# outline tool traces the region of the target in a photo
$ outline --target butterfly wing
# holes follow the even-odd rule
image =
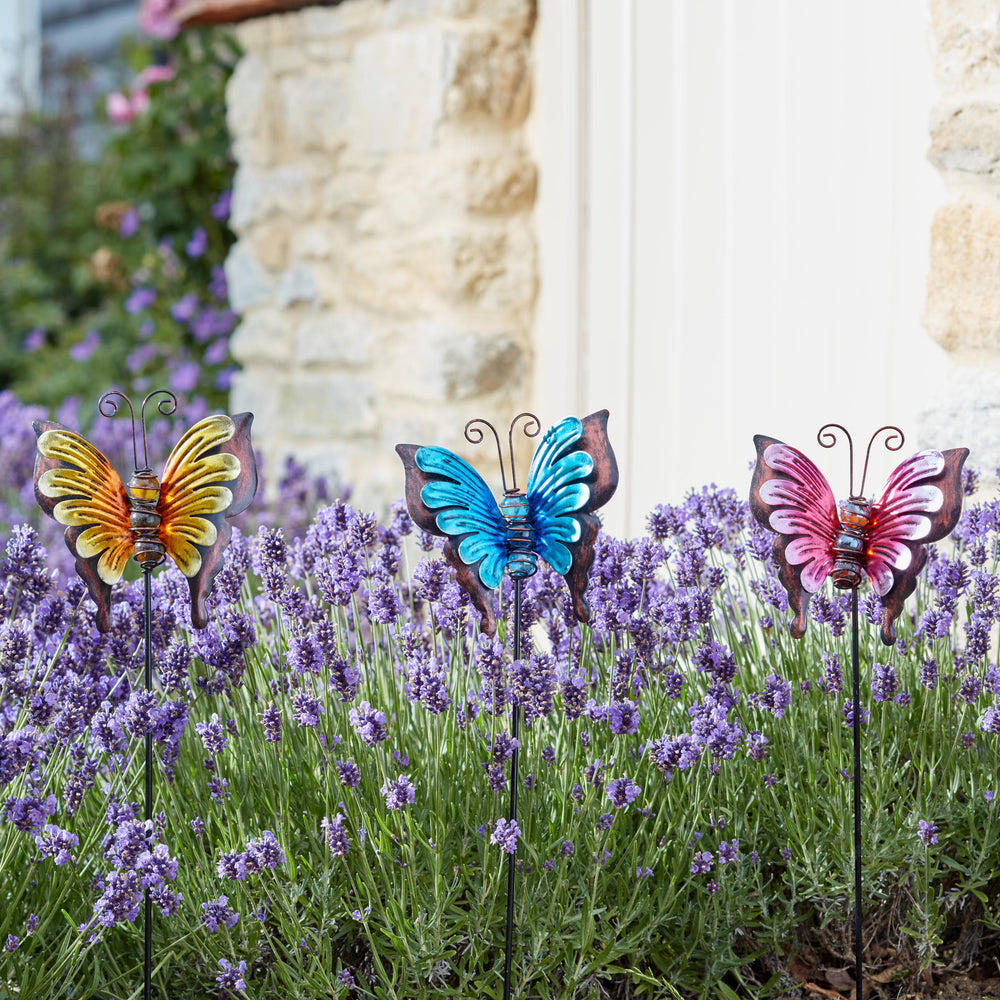
[[[496,620],[488,594],[500,584],[507,561],[507,528],[492,492],[475,469],[458,456],[444,448],[401,444],[395,448],[404,464],[406,501],[411,518],[423,530],[446,539],[443,553],[456,572],[457,582],[469,595],[482,617],[482,630],[489,635],[495,631]]]
[[[33,421],[37,444],[34,478],[35,497],[43,511],[66,528],[65,540],[75,559],[77,572],[84,581],[97,607],[97,628],[104,633],[110,626],[110,588],[119,581],[134,548],[135,537],[129,522],[129,507],[122,481],[103,454],[79,435],[55,421]]]
[[[750,491],[751,513],[762,526],[777,533],[772,548],[779,570],[779,578],[787,593],[794,616],[790,629],[795,638],[804,636],[809,599],[821,586],[833,567],[833,547],[839,524],[834,496],[825,478],[812,461],[796,449],[770,437],[755,435],[754,442],[758,453]]]
[[[536,553],[567,579],[578,620],[589,622],[591,611],[584,597],[594,556],[594,546],[600,527],[600,520],[594,512],[608,502],[615,492],[618,481],[618,465],[607,435],[608,410],[600,410],[584,418],[567,417],[547,431],[536,451],[530,467],[526,491]]]
[[[961,471],[969,452],[962,448],[943,451],[929,450],[920,452],[901,463],[892,473],[880,498],[872,507],[872,523],[867,540],[865,568],[875,591],[882,600],[881,638],[886,645],[894,643],[896,636],[895,622],[902,610],[904,602],[915,589],[917,577],[927,558],[925,544],[942,539],[952,531],[959,519],[962,507]]]
[[[181,438],[168,458],[162,479],[158,511],[162,520],[158,534],[168,553],[188,579],[191,594],[192,622],[196,628],[204,628],[207,623],[206,600],[215,577],[221,568],[225,549],[231,535],[230,519],[245,510],[257,491],[257,472],[250,439],[251,413],[242,413],[232,417],[222,414],[206,417],[191,427]]]

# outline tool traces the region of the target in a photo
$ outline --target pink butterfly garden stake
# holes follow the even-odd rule
[[[789,628],[796,639],[804,636],[809,599],[831,578],[836,588],[851,590],[852,627],[855,897],[855,973],[857,1000],[862,999],[861,912],[861,816],[858,591],[866,575],[882,605],[880,633],[883,642],[891,646],[896,640],[896,622],[927,558],[926,544],[945,538],[956,525],[962,510],[961,472],[969,449],[924,450],[903,461],[892,472],[878,500],[867,500],[864,491],[872,445],[886,431],[884,447],[897,452],[905,442],[902,432],[892,425],[879,428],[869,440],[859,490],[854,492],[853,440],[840,424],[826,424],[817,435],[820,446],[831,449],[837,442],[836,430],[842,431],[849,445],[850,495],[838,503],[823,473],[804,453],[778,440],[761,435],[754,436],[757,458],[750,491],[750,509],[760,525],[775,532],[773,552],[794,618]]]

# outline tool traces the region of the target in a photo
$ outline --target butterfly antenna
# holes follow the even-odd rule
[[[511,421],[508,435],[510,464],[512,476],[512,490],[517,491],[516,468],[514,457],[513,435],[519,420],[526,418],[522,429],[526,437],[533,438],[539,434],[541,425],[537,416],[532,413],[525,411],[515,416]]]
[[[860,495],[864,494],[865,479],[866,480],[871,449],[880,434],[887,432],[883,444],[887,451],[895,452],[900,450],[904,444],[905,438],[901,429],[894,425],[884,425],[873,433],[867,446],[860,490]]]
[[[482,418],[474,418],[465,424],[464,435],[466,440],[473,444],[480,444],[484,439],[484,433],[479,424],[487,428],[493,433],[496,444],[504,492],[507,492],[506,478],[501,445],[497,430],[490,422]]]
[[[836,431],[841,431],[847,441],[849,449],[849,470],[850,496],[855,497],[853,486],[854,466],[854,456],[853,441],[851,435],[842,425],[835,423],[827,423],[817,433],[817,440],[821,447],[828,449],[834,447],[839,441]]]
[[[178,403],[176,396],[170,391],[166,389],[157,389],[147,394],[142,403],[140,413],[140,421],[144,459],[143,469],[149,469],[146,429],[146,407],[149,401],[158,396],[162,397],[157,404],[157,409],[159,413],[165,416],[171,415],[176,411]]]
[[[130,398],[124,393],[119,390],[109,390],[100,397],[98,408],[100,414],[110,418],[116,416],[122,407],[118,400],[122,400],[128,407],[131,419],[133,452],[135,466],[138,470],[136,427],[134,409]]]

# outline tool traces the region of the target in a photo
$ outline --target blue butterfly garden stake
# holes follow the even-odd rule
[[[498,504],[490,488],[475,469],[455,453],[440,447],[399,444],[396,448],[405,468],[407,509],[416,524],[426,532],[446,538],[442,553],[456,572],[456,578],[482,616],[482,631],[492,635],[497,625],[491,597],[506,572],[513,581],[513,659],[521,659],[521,602],[523,581],[535,573],[540,557],[567,580],[578,620],[588,621],[591,611],[584,597],[601,520],[594,513],[612,497],[618,484],[618,466],[607,435],[608,410],[601,410],[582,419],[567,417],[546,431],[532,459],[525,491],[518,488],[514,460],[514,432],[522,418],[524,435],[537,437],[541,424],[532,413],[519,413],[511,422],[508,433],[511,486],[507,485],[500,437],[493,425],[478,418],[465,425],[465,437],[473,445],[483,442],[482,424],[493,433],[500,461],[503,496]],[[510,1000],[515,856],[513,849],[508,853],[508,870],[504,986],[504,999]],[[512,707],[511,736],[515,742],[511,760],[509,825],[517,822],[519,704]]]

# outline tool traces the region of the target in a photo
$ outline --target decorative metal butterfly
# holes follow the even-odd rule
[[[804,634],[809,600],[829,576],[837,588],[850,589],[859,586],[865,573],[882,602],[881,639],[889,646],[896,640],[895,622],[907,597],[914,591],[917,577],[927,559],[926,544],[946,537],[956,525],[962,509],[961,471],[969,449],[924,450],[905,460],[892,472],[879,499],[873,502],[863,497],[871,446],[882,431],[888,431],[884,444],[888,450],[897,451],[903,446],[903,433],[893,425],[877,429],[869,441],[859,493],[853,493],[853,443],[847,431],[839,424],[826,424],[817,436],[822,447],[834,447],[837,430],[843,431],[849,443],[851,468],[850,497],[837,503],[825,477],[804,453],[778,440],[761,435],[754,436],[758,456],[750,490],[750,509],[761,526],[777,532],[772,548],[794,617],[790,630],[797,639]]]
[[[459,456],[444,448],[402,444],[396,446],[406,472],[406,500],[411,517],[424,531],[446,538],[443,554],[456,571],[457,581],[467,591],[482,616],[482,631],[492,635],[497,624],[488,593],[498,587],[506,570],[514,579],[523,579],[535,573],[539,557],[567,579],[577,616],[582,622],[590,619],[590,608],[584,597],[601,520],[593,513],[612,498],[618,483],[618,466],[607,435],[608,410],[601,410],[582,419],[567,417],[546,431],[532,459],[525,492],[518,489],[513,456],[513,434],[518,421],[525,417],[524,435],[535,438],[541,428],[536,416],[522,412],[511,421],[508,436],[512,486],[508,489],[499,434],[486,420],[469,420],[464,433],[470,443],[481,443],[485,434],[476,424],[487,426],[496,437],[504,494],[499,504],[480,474]]]
[[[168,457],[161,480],[149,467],[145,423],[146,404],[160,394],[157,410],[167,416],[176,410],[176,398],[166,390],[156,390],[144,398],[140,413],[143,459],[141,467],[137,455],[135,415],[130,399],[116,390],[102,395],[98,410],[107,417],[119,412],[118,396],[128,405],[132,420],[134,471],[126,486],[104,455],[81,436],[55,421],[34,421],[37,442],[34,483],[36,500],[47,514],[66,527],[65,539],[76,560],[76,567],[98,609],[97,626],[102,633],[110,627],[110,590],[120,579],[131,556],[146,570],[156,567],[169,555],[189,580],[192,622],[197,629],[207,625],[206,601],[232,531],[228,519],[244,511],[255,495],[258,480],[250,439],[251,413],[211,415],[197,422],[183,435]]]

